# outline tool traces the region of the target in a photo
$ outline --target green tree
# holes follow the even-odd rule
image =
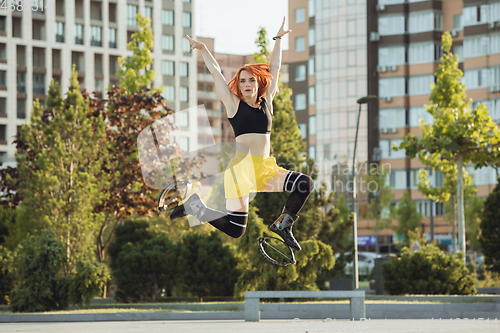
[[[10,251],[6,248],[0,245],[0,305],[7,304],[9,303],[9,296],[14,286],[14,282],[13,265],[15,254]]]
[[[422,163],[437,172],[443,175],[443,183],[431,188],[427,170],[423,168],[419,170],[419,179],[418,188],[420,192],[431,199],[445,204],[445,209],[449,213],[445,214],[445,219],[452,223],[453,245],[453,252],[456,253],[455,236],[456,238],[455,221],[456,204],[457,182],[457,167],[456,163],[451,163],[447,160],[439,157],[431,159],[426,155],[420,155],[419,158]],[[472,178],[464,167],[462,171],[463,173],[464,194],[466,199],[476,194],[477,190],[472,184]]]
[[[485,259],[485,268],[493,272],[500,273],[500,204],[499,206],[500,198],[500,180],[493,190],[488,196],[484,204],[484,208],[481,217],[480,227],[481,233],[479,240]]]
[[[22,126],[19,146],[24,146],[24,152],[18,150],[16,157],[19,173],[18,177],[24,181],[20,183],[19,191],[24,198],[17,212],[16,223],[10,236],[17,241],[25,238],[28,231],[35,234],[42,229],[53,229],[57,236],[66,245],[66,255],[70,260],[80,256],[92,257],[96,231],[102,215],[93,211],[94,206],[104,201],[107,197],[105,190],[109,185],[109,176],[102,172],[101,168],[107,155],[105,140],[105,123],[103,117],[88,117],[89,109],[89,99],[83,97],[77,79],[77,73],[73,70],[67,97],[63,100],[58,84],[52,81],[47,99],[47,109],[45,113],[37,100],[34,104],[30,124]]]
[[[479,168],[499,161],[500,132],[496,124],[488,114],[488,111],[484,104],[479,104],[477,108],[470,110],[472,100],[466,100],[466,88],[464,83],[460,80],[464,73],[458,68],[459,61],[458,56],[451,53],[452,38],[449,32],[442,34],[442,48],[445,54],[440,58],[441,62],[436,71],[436,83],[431,84],[432,90],[430,98],[431,104],[426,106],[427,111],[434,117],[434,125],[421,125],[422,135],[420,139],[410,134],[406,135],[398,149],[405,149],[409,158],[424,156],[429,159],[434,160],[442,158],[457,164],[457,206],[459,230],[459,241],[461,250],[465,252],[464,203],[463,166],[470,163],[474,164]]]
[[[407,247],[402,249],[401,257],[392,254],[390,263],[385,263],[382,267],[382,272],[384,280],[384,288],[390,295],[421,294],[460,295],[469,295],[477,293],[475,285],[477,281],[475,274],[471,274],[464,264],[462,252],[457,258],[452,254],[446,254],[436,246],[432,244],[423,245],[420,251],[413,252]]]
[[[178,246],[165,237],[154,237],[154,238],[146,240],[137,246],[129,242],[124,245],[118,255],[112,272],[117,288],[115,297],[118,301],[125,302],[135,302],[142,300],[156,301],[165,292],[169,295],[178,280],[177,262],[178,258]]]
[[[333,206],[334,200],[334,193],[330,192],[329,196],[326,196],[327,185],[324,182],[313,194],[313,202],[315,206],[320,208],[321,218],[317,221],[322,226],[317,235],[318,239],[331,247],[336,258],[334,267],[329,270],[322,270],[318,273],[317,284],[320,289],[325,289],[327,280],[337,278],[346,278],[345,267],[347,263],[352,261],[353,257],[352,227],[353,223],[353,216],[346,202],[344,194],[339,195],[336,206]]]
[[[367,184],[367,189],[370,196],[367,213],[367,217],[375,219],[375,228],[374,232],[377,237],[376,253],[379,253],[378,231],[390,226],[392,222],[391,218],[392,202],[394,195],[390,187],[386,184],[388,175],[390,171],[385,169],[381,163],[378,167],[370,166],[370,171],[365,176],[365,180]]]
[[[118,58],[120,68],[117,72],[117,76],[119,77],[120,87],[132,94],[137,93],[144,87],[151,88],[151,84],[154,79],[155,73],[151,68],[153,61],[152,55],[153,45],[153,33],[151,27],[151,20],[139,13],[135,16],[139,30],[131,35],[132,40],[127,45],[127,49],[133,51],[133,55],[128,59],[124,56]],[[161,87],[156,91],[162,91]]]
[[[316,283],[319,270],[331,270],[335,261],[331,247],[315,239],[308,240],[301,242],[302,251],[295,253],[297,264],[284,267],[275,266],[269,263],[259,252],[258,247],[257,238],[264,235],[272,236],[264,224],[262,219],[257,215],[257,210],[254,206],[250,206],[249,215],[249,220],[245,234],[239,240],[236,252],[238,259],[238,268],[242,273],[239,277],[235,287],[234,296],[238,299],[242,299],[245,291],[254,290],[318,290]]]
[[[179,245],[179,259],[176,273],[180,278],[182,282],[182,287],[184,291],[201,298],[209,296],[232,296],[234,292],[234,287],[239,275],[237,268],[237,261],[227,245],[223,245],[221,240],[217,231],[212,231],[209,235],[205,235],[194,233],[189,233],[185,235]]]
[[[17,282],[15,289],[11,291],[11,307],[13,312],[36,312],[68,309],[69,305],[81,305],[85,302],[88,306],[92,298],[98,295],[108,276],[105,265],[97,263],[92,263],[87,260],[78,260],[74,262],[75,269],[68,274],[69,259],[66,255],[66,247],[51,231],[43,230],[39,236],[28,235],[26,239],[20,243],[18,250],[18,256],[14,262],[15,273]]]
[[[397,221],[397,225],[392,227],[396,234],[405,236],[403,243],[405,246],[409,246],[410,235],[409,232],[414,231],[420,228],[422,220],[422,214],[417,211],[416,207],[416,203],[411,200],[409,193],[406,189],[403,196],[400,200],[397,207],[394,209],[393,216]]]

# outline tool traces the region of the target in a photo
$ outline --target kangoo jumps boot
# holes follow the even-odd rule
[[[277,220],[273,224],[269,226],[269,230],[277,234],[283,238],[285,244],[298,251],[302,250],[300,246],[294,237],[292,233],[292,226],[299,217],[300,216],[292,214],[285,212],[279,216]]]
[[[203,202],[199,195],[196,193],[189,197],[187,201],[180,205],[174,208],[170,216],[170,219],[173,220],[184,216],[191,215],[195,217],[202,222],[201,217],[206,213],[207,207]]]

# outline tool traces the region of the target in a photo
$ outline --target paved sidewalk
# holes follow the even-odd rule
[[[437,332],[441,333],[462,332],[486,333],[500,331],[500,323],[496,321],[460,320],[373,320],[364,322],[338,321],[333,322],[328,320],[319,321],[315,320],[265,320],[258,322],[247,322],[239,320],[203,321],[160,321],[138,322],[97,322],[75,323],[22,323],[0,324],[0,332],[5,333],[21,332],[80,333],[86,332],[97,333],[114,333],[143,332],[152,333],[159,332],[220,333],[279,333],[298,332],[302,333],[337,332],[357,332],[386,333],[391,332],[398,333]]]

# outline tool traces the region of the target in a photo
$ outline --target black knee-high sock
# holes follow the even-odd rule
[[[207,210],[200,220],[204,221],[208,221],[211,225],[227,234],[228,235],[234,238],[239,238],[245,233],[248,217],[248,213],[242,212],[234,212],[228,211],[227,215],[219,211],[207,208]]]
[[[283,190],[291,193],[285,205],[285,211],[291,214],[297,215],[307,200],[312,191],[314,187],[314,183],[313,179],[309,176],[304,174],[290,171],[285,179]]]

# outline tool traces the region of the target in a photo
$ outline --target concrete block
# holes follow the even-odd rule
[[[245,321],[259,321],[260,319],[260,299],[258,298],[247,298],[246,294],[247,292],[245,294]]]

